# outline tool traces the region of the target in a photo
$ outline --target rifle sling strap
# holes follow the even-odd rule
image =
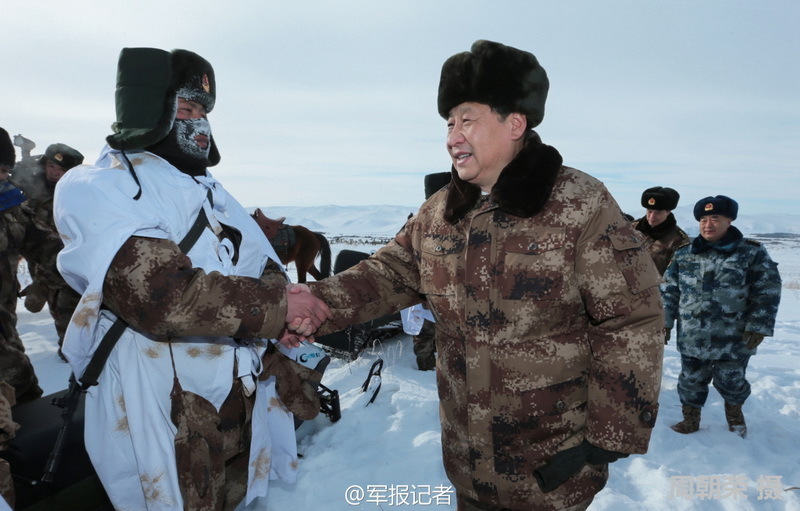
[[[128,326],[127,322],[118,317],[102,338],[89,363],[80,378],[81,388],[85,390],[92,386],[97,385],[99,377],[111,352],[119,339]],[[194,246],[205,228],[210,224],[202,206],[192,226],[186,235],[177,245],[185,255]],[[208,198],[211,203],[211,193],[209,189]]]

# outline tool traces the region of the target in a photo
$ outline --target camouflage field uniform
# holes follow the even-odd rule
[[[412,305],[425,297],[436,319],[437,379],[441,410],[443,459],[447,474],[459,494],[502,508],[531,510],[560,509],[588,501],[606,484],[608,465],[587,465],[551,493],[542,493],[532,473],[559,451],[576,446],[586,439],[600,448],[623,453],[645,453],[657,415],[662,357],[662,306],[657,285],[660,277],[636,233],[602,183],[584,173],[561,165],[561,156],[534,138],[503,171],[489,196],[453,186],[470,187],[454,174],[454,183],[430,198],[389,244],[355,267],[309,286],[333,308],[335,329]]]
[[[24,257],[30,261],[39,265],[41,273],[51,280],[60,279],[56,267],[56,256],[63,244],[56,233],[40,222],[36,221],[22,204],[0,211],[0,288],[0,324],[5,340],[0,346],[0,380],[5,380],[17,390],[16,402],[23,402],[40,396],[42,392],[38,385],[38,380],[16,329],[17,318],[16,311],[19,288],[17,277],[17,270],[20,257]]]
[[[40,271],[35,262],[29,260],[29,270],[33,281],[24,291],[26,308],[32,312],[39,312],[47,302],[58,337],[59,347],[63,342],[63,337],[73,312],[81,297],[67,285],[58,273],[54,275],[45,271]],[[29,158],[17,163],[11,180],[25,193],[27,200],[23,207],[28,208],[35,219],[50,227],[53,231],[57,231],[53,215],[53,205],[54,185],[47,181],[45,171],[36,159]],[[40,247],[39,252],[49,249],[46,247]],[[41,254],[43,258],[48,254]]]
[[[650,254],[660,274],[663,275],[676,249],[690,242],[688,235],[677,225],[674,215],[671,212],[665,221],[655,227],[651,227],[644,216],[633,223],[634,227],[645,236],[645,246]]]
[[[780,299],[781,279],[776,264],[770,257],[765,247],[755,240],[746,239],[736,227],[731,226],[723,239],[716,244],[709,244],[701,237],[695,238],[692,244],[679,248],[665,274],[662,288],[665,310],[665,326],[670,329],[677,322],[677,347],[684,360],[678,388],[682,404],[700,408],[706,401],[711,375],[707,362],[714,361],[720,375],[714,377],[714,385],[729,404],[741,404],[749,396],[750,387],[744,376],[749,357],[756,353],[756,349],[748,350],[742,334],[746,331],[772,336]]]

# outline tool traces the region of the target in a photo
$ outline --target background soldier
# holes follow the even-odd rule
[[[634,221],[634,227],[646,236],[645,245],[653,260],[660,274],[663,275],[676,249],[689,242],[689,236],[678,226],[672,211],[677,207],[680,196],[674,189],[660,186],[644,190],[641,199],[641,204],[647,210],[645,216]]]
[[[84,157],[80,152],[63,143],[49,145],[44,154],[37,160],[30,158],[22,160],[14,169],[11,179],[14,184],[23,190],[27,198],[24,208],[29,208],[36,219],[56,230],[53,214],[53,197],[56,184],[67,171],[83,162]],[[47,302],[58,337],[59,355],[63,357],[61,350],[64,335],[70,319],[79,301],[79,295],[67,286],[59,274],[56,281],[49,280],[47,272],[39,270],[35,263],[28,261],[28,268],[33,281],[19,294],[25,297],[25,308],[31,312],[39,312]]]
[[[684,435],[699,430],[701,410],[708,396],[708,385],[711,381],[725,401],[725,413],[729,429],[744,437],[748,431],[741,407],[751,392],[745,373],[749,360],[765,337],[772,335],[781,295],[781,280],[776,263],[772,261],[765,247],[755,240],[744,238],[741,232],[730,223],[737,218],[738,202],[728,197],[719,195],[702,199],[694,206],[694,216],[699,222],[699,235],[691,243],[678,249],[666,272],[662,291],[665,308],[666,339],[670,337],[671,328],[677,321],[677,349],[681,353],[682,369],[677,386],[684,419],[671,428]]]
[[[25,353],[25,349],[16,329],[17,318],[16,311],[19,289],[17,274],[20,256],[40,266],[42,274],[52,280],[60,279],[56,267],[56,255],[63,245],[57,233],[41,222],[35,220],[30,210],[24,207],[25,195],[7,180],[15,161],[15,150],[5,129],[0,128],[0,328],[2,335],[0,342],[0,380],[4,380],[14,387],[16,392],[16,402],[24,402],[41,396],[42,392],[30,361]]]

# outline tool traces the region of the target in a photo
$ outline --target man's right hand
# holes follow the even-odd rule
[[[331,317],[331,312],[326,303],[310,293],[308,286],[301,284],[289,284],[287,287],[287,311],[286,318],[287,328],[301,336],[310,336],[318,329],[321,324]]]
[[[665,328],[664,340],[664,344],[667,345],[671,337],[671,328]]]

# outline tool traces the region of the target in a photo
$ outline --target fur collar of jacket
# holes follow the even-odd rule
[[[713,249],[724,254],[730,254],[734,252],[743,239],[743,235],[739,229],[731,225],[721,239],[715,243],[709,242],[699,235],[692,241],[691,254],[699,254]]]
[[[502,211],[518,217],[529,218],[541,212],[552,193],[554,182],[563,162],[561,155],[554,147],[544,144],[535,132],[528,139],[522,149],[515,157],[501,172],[490,193],[490,197]],[[458,223],[476,205],[481,194],[480,188],[459,178],[455,168],[451,168],[452,180],[447,192],[444,219],[452,224]]]
[[[652,239],[657,240],[670,233],[677,224],[676,220],[672,212],[670,213],[666,219],[660,224],[654,227],[650,226],[645,216],[637,221],[636,225],[636,229]]]

